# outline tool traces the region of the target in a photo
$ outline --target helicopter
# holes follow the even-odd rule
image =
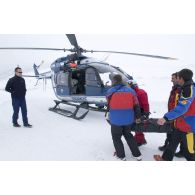
[[[121,75],[124,83],[133,78],[132,76],[128,74],[120,68],[110,64],[104,61],[82,55],[85,53],[95,53],[99,52],[104,53],[110,53],[130,55],[162,59],[169,60],[174,60],[177,58],[166,57],[162,56],[145,54],[116,51],[87,50],[82,48],[78,45],[77,40],[75,34],[66,34],[69,41],[73,48],[69,49],[51,48],[9,47],[0,47],[0,50],[44,50],[55,51],[72,52],[66,56],[57,59],[50,65],[51,71],[42,73],[39,73],[38,68],[41,67],[34,64],[33,67],[35,75],[30,77],[36,77],[38,82],[39,79],[51,79],[54,92],[58,100],[54,100],[55,106],[48,109],[51,111],[62,115],[68,117],[79,120],[84,119],[90,110],[105,112],[107,111],[107,105],[106,94],[108,90],[112,87],[112,79],[114,75],[119,74]],[[67,105],[72,106],[76,109],[73,111],[60,107],[60,105]],[[78,113],[82,110],[84,109],[84,112]]]

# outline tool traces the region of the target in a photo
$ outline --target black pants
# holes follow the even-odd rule
[[[170,141],[172,137],[172,131],[171,133],[167,133],[166,135],[166,139],[164,144],[165,146],[166,147]],[[180,150],[183,154],[183,145],[181,141],[180,146]]]
[[[162,158],[167,161],[172,161],[176,150],[180,142],[182,145],[183,153],[186,160],[191,161],[195,161],[194,146],[194,142],[193,140],[192,146],[193,144],[193,151],[189,151],[189,141],[187,139],[188,133],[182,132],[176,129],[171,133],[171,136],[168,144],[164,152],[163,153]],[[193,138],[194,139],[194,134],[192,134]]]
[[[165,146],[167,146],[171,139],[172,135],[172,133],[167,133],[167,137],[165,141]],[[181,141],[180,146],[180,150],[183,154],[183,143]]]
[[[164,146],[167,147],[167,146],[171,140],[172,135],[172,131],[171,133],[167,133],[166,136],[165,143],[164,141]]]
[[[25,98],[12,98],[12,103],[13,109],[14,113],[13,111],[12,121],[15,125],[16,124],[18,119],[19,109],[21,108],[23,123],[24,125],[28,124],[27,111],[26,102]]]
[[[133,136],[130,131],[131,129],[131,125],[125,126],[121,126],[111,125],[111,132],[114,146],[116,151],[117,157],[122,158],[126,157],[125,156],[125,152],[123,143],[121,139],[121,138],[123,135],[131,151],[133,156],[136,157],[140,156],[141,154],[137,145],[136,141],[135,141]]]

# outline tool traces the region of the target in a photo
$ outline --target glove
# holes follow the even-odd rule
[[[143,112],[141,118],[142,120],[146,120],[149,119],[149,115],[152,113],[148,112]]]

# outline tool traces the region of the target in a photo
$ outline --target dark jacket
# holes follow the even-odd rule
[[[174,120],[175,126],[177,129],[183,132],[195,132],[195,87],[192,81],[187,81],[183,86],[181,90],[181,96],[175,108],[169,112],[164,115],[164,118],[167,120]]]
[[[110,122],[111,124],[119,126],[128,125],[132,124],[135,120],[135,118],[140,118],[141,116],[140,109],[137,97],[136,98],[136,94],[134,90],[122,84],[118,84],[109,89],[106,96],[108,101],[110,116]]]
[[[5,90],[11,93],[12,98],[24,98],[26,94],[26,87],[24,78],[20,77],[19,77],[15,75],[15,76],[9,79],[6,85]]]

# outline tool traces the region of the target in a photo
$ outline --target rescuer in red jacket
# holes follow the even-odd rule
[[[181,91],[181,86],[178,85],[178,75],[177,75],[178,73],[176,72],[171,75],[171,81],[173,84],[172,90],[171,90],[168,102],[168,112],[174,109],[176,106],[179,100],[180,95]],[[164,151],[169,143],[171,139],[172,134],[171,133],[167,133],[167,137],[163,146],[158,147],[158,148],[160,151]],[[180,151],[175,154],[178,157],[183,157],[183,150],[181,144],[180,147]],[[171,124],[172,128],[174,128],[174,121],[172,121]]]
[[[148,96],[145,90],[139,88],[137,83],[136,81],[132,79],[133,80],[128,80],[127,82],[130,87],[135,90],[140,105],[141,111],[142,119],[148,119],[150,113],[149,106]],[[140,146],[147,143],[144,135],[142,132],[136,132],[134,137],[136,141],[138,146]]]

